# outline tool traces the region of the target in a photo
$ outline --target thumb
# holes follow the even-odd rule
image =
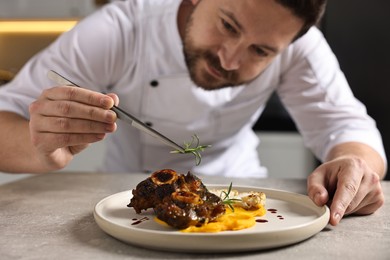
[[[107,95],[113,99],[115,107],[116,106],[119,104],[119,98],[116,94],[112,93],[107,93]]]
[[[324,171],[322,171],[321,167],[319,167],[311,174],[309,176],[307,180],[307,191],[308,195],[314,203],[318,206],[322,206],[326,204],[328,202],[329,198],[329,194],[327,190],[326,183],[326,175]]]

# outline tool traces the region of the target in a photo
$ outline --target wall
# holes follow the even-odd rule
[[[0,0],[0,19],[13,18],[54,18],[52,17],[60,18],[79,17],[83,17],[89,14],[94,11],[96,7],[93,0]]]

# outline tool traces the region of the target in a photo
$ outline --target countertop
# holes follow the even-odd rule
[[[0,186],[0,259],[7,259],[261,259],[390,259],[390,182],[383,181],[383,188],[386,200],[385,205],[371,216],[352,216],[343,219],[339,225],[335,227],[328,225],[321,232],[302,242],[281,248],[250,252],[222,254],[192,254],[157,251],[134,246],[119,241],[103,232],[96,223],[93,216],[94,205],[107,196],[120,192],[133,189],[136,184],[149,176],[144,174],[98,173],[74,172],[65,173],[61,172],[38,175]],[[306,194],[306,181],[299,179],[227,179],[219,177],[202,177],[204,183],[229,185],[231,181],[236,185],[246,185],[277,189]]]

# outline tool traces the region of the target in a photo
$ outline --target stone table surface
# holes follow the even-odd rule
[[[93,214],[94,207],[99,201],[108,196],[119,192],[133,189],[138,183],[150,175],[131,173],[116,173],[63,172],[38,175],[6,184],[0,186],[0,259],[270,259],[274,260],[279,259],[390,259],[390,181],[382,181],[386,201],[384,206],[372,215],[366,216],[353,216],[344,218],[339,225],[335,227],[328,225],[319,233],[306,240],[299,243],[280,248],[248,252],[219,254],[198,254],[167,252],[133,246],[122,242],[108,235],[99,228],[94,219]],[[219,177],[204,177],[202,179],[204,183],[229,185],[231,181],[236,185],[246,185],[283,190],[304,194],[306,193],[306,181],[298,179],[227,179]]]

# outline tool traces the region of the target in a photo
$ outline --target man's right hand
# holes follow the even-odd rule
[[[48,171],[60,169],[64,167],[72,160],[73,156],[83,150],[90,144],[104,139],[106,133],[110,133],[116,131],[116,114],[109,109],[119,102],[118,97],[114,94],[107,95],[78,87],[66,86],[59,86],[45,90],[37,100],[31,104],[29,108],[30,115],[29,130],[32,144],[36,150],[41,161]]]

